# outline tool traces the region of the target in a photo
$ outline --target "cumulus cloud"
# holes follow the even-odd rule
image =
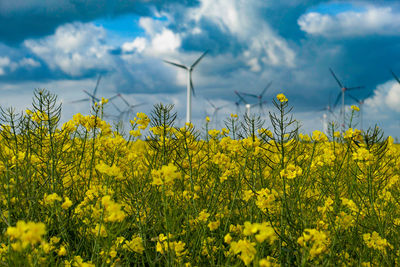
[[[34,53],[38,57],[44,61],[53,70],[60,70],[65,73],[72,76],[82,76],[94,70],[107,70],[111,68],[112,60],[109,51],[112,48],[105,43],[106,34],[104,29],[89,23],[74,23],[64,25],[57,28],[55,34],[38,40],[32,39],[24,41],[24,45]]]
[[[121,1],[99,0],[25,0],[23,1],[0,1],[0,41],[13,44],[21,42],[28,38],[40,38],[53,33],[56,28],[66,23],[71,23],[75,21],[87,22],[104,17],[114,17],[126,14],[137,14],[141,16],[152,16],[155,11],[160,11],[166,9],[172,4],[177,5],[183,1],[177,0],[149,1],[147,0],[127,0]],[[198,1],[188,0],[183,3],[189,6],[196,5]]]
[[[9,58],[7,57],[0,57],[0,75],[4,75],[5,73],[5,68],[9,66],[11,62]]]
[[[123,52],[127,53],[136,51],[140,53],[141,52],[145,49],[147,44],[147,40],[143,37],[137,37],[131,42],[127,42],[123,43],[121,47]]]
[[[400,85],[397,81],[391,80],[377,86],[376,90],[374,90],[374,95],[370,98],[365,101],[365,105],[369,108],[375,111],[384,112],[400,112]]]
[[[369,5],[361,10],[355,11],[350,10],[334,14],[324,14],[317,12],[310,12],[302,15],[298,20],[298,24],[303,31],[313,35],[320,35],[326,37],[352,37],[372,35],[400,35],[400,13],[392,8],[390,7],[378,7]]]
[[[252,71],[259,71],[261,68],[257,66],[254,58],[260,58],[266,65],[279,66],[286,66],[293,67],[295,64],[295,52],[291,49],[286,40],[277,34],[270,26],[260,12],[261,9],[264,9],[268,6],[263,1],[223,0],[217,1],[211,0],[201,0],[199,7],[194,7],[188,12],[187,19],[189,23],[192,18],[196,23],[197,32],[201,32],[201,21],[208,20],[215,24],[222,32],[228,33],[235,38],[247,48],[244,52],[246,58],[245,60],[250,67]]]
[[[31,58],[23,57],[25,58],[23,58],[19,61],[18,65],[24,67],[37,67],[41,66],[40,62],[37,61]]]
[[[148,56],[155,57],[164,55],[176,52],[181,46],[181,38],[179,33],[176,33],[169,29],[167,27],[168,22],[162,21],[156,19],[143,17],[139,20],[139,24],[145,31],[147,37],[137,37],[131,42],[125,42],[121,47],[123,52],[131,52],[135,51],[140,53],[142,52]]]

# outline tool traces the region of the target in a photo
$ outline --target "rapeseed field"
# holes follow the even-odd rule
[[[341,131],[331,123],[328,136],[318,130],[309,135],[299,133],[300,123],[292,117],[289,101],[282,93],[274,100],[275,112],[270,114],[268,124],[255,116],[240,118],[233,113],[225,122],[226,129],[209,129],[209,119],[205,118],[205,129],[195,129],[191,123],[182,128],[174,127],[176,115],[170,105],[155,104],[152,114],[139,113],[131,119],[129,136],[125,136],[101,118],[106,99],[96,104],[89,116],[77,114],[69,121],[60,126],[61,107],[57,103],[56,97],[47,91],[39,90],[34,93],[33,106],[21,115],[10,110],[1,110],[0,161],[0,228],[0,264],[14,266],[317,266],[394,266],[399,264],[400,250],[400,150],[390,137],[386,138],[378,127],[362,131],[355,129],[352,123],[357,115],[357,108],[353,107],[347,130]]]

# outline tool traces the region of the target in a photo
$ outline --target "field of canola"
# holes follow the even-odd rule
[[[189,125],[183,128],[173,128],[174,115],[171,106],[156,105],[151,116],[139,113],[132,120],[129,138],[122,136],[101,118],[103,103],[95,105],[91,116],[76,115],[62,126],[58,126],[61,111],[55,96],[46,91],[36,91],[32,108],[21,114],[2,109],[0,147],[0,264],[12,266],[280,266],[394,266],[399,264],[400,250],[400,151],[391,138],[384,138],[378,127],[364,132],[350,128],[341,134],[332,124],[330,136],[315,130],[310,136],[297,133],[297,121],[290,117],[289,101],[281,93],[274,102],[276,112],[270,115],[270,129],[260,128],[261,122],[256,118],[239,118],[233,114],[226,120],[227,128],[220,130],[204,129],[198,130]],[[349,122],[358,114],[354,107]]]

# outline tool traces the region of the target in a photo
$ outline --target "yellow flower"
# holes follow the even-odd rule
[[[229,233],[225,235],[224,240],[225,243],[230,244],[232,239],[231,235],[229,234],[231,233]]]
[[[257,251],[255,248],[256,243],[252,242],[251,242],[246,239],[242,240],[237,241],[239,242],[231,242],[230,247],[231,245],[230,252],[231,252],[236,255],[243,261],[246,266],[250,264],[253,260]]]
[[[68,197],[65,197],[64,202],[61,206],[62,208],[66,210],[67,209],[72,206],[73,203],[72,202]]]
[[[205,120],[207,121],[205,122],[210,122],[210,120],[209,116],[206,116]]]
[[[202,210],[199,214],[198,219],[197,217],[197,221],[202,222],[206,222],[207,220],[210,215],[210,214],[205,211],[207,210]]]
[[[128,133],[134,137],[138,137],[141,136],[141,133],[139,129],[137,130],[132,130]]]
[[[43,201],[44,206],[51,205],[55,202],[57,201],[61,201],[62,200],[60,196],[57,195],[57,193],[52,193],[54,194],[47,195],[47,193],[45,193]]]
[[[285,95],[281,93],[282,94],[278,94],[277,97],[277,99],[282,103],[289,101],[288,100]]]
[[[220,221],[218,220],[216,221],[210,222],[208,225],[209,229],[211,230],[209,231],[213,231],[219,228],[220,224]]]
[[[358,106],[354,105],[353,106],[352,104],[351,109],[355,111],[359,111],[360,110]]]
[[[293,179],[298,176],[302,174],[302,170],[299,166],[295,166],[295,165],[290,163],[285,169],[280,172],[280,173],[282,177],[287,177],[289,179]]]
[[[259,266],[262,267],[270,267],[281,266],[281,265],[277,263],[276,259],[272,258],[274,257],[267,256],[267,258],[264,258],[259,261]]]
[[[366,245],[370,248],[372,248],[380,251],[384,254],[386,254],[386,248],[390,248],[393,249],[393,246],[385,239],[380,237],[378,233],[374,231],[372,234],[372,235],[369,233],[363,234],[363,239]]]
[[[57,255],[60,256],[65,256],[67,253],[67,251],[64,245],[62,245],[58,251]]]
[[[164,185],[162,184],[168,185],[172,185],[175,179],[176,179],[181,175],[178,171],[178,169],[174,164],[170,163],[170,164],[161,166],[161,169],[157,170],[152,170],[151,173],[153,177],[153,181],[152,184],[155,185]]]
[[[114,163],[112,166],[106,165],[102,160],[99,165],[98,163],[95,167],[96,170],[103,174],[107,174],[106,175],[115,177],[117,179],[122,179],[123,177],[123,175],[119,167],[117,167]]]
[[[121,211],[122,205],[115,202],[111,200],[111,196],[107,195],[103,197],[102,198],[101,202],[105,209],[105,216],[104,220],[107,222],[117,222],[115,221],[121,222],[125,219],[126,215],[124,211],[122,209]]]
[[[96,236],[98,235],[102,237],[107,237],[107,231],[104,224],[96,224],[96,227],[92,229],[92,234],[96,235]]]
[[[136,235],[134,235],[131,241],[126,241],[124,245],[123,244],[123,249],[128,250],[141,254],[143,254],[144,248],[142,238]]]
[[[310,254],[311,259],[312,259],[327,251],[329,247],[330,243],[329,237],[328,236],[325,232],[316,230],[317,229],[305,229],[301,237],[299,237],[297,241],[299,245],[308,249]]]
[[[28,245],[34,245],[42,241],[42,237],[46,234],[46,227],[44,223],[38,222],[40,223],[30,222],[18,221],[15,227],[8,227],[6,232],[8,236],[9,236],[11,240],[17,240],[17,244],[19,244],[14,247],[24,248]]]
[[[315,141],[320,142],[324,142],[328,141],[328,139],[326,135],[322,132],[317,130],[315,130],[312,135],[312,139]]]

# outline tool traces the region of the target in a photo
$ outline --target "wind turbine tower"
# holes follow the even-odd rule
[[[191,122],[191,99],[192,95],[191,94],[195,95],[192,79],[192,72],[195,67],[200,61],[208,52],[208,50],[206,50],[191,66],[187,66],[169,61],[165,60],[163,60],[164,62],[172,65],[186,70],[187,72],[187,103],[186,118],[186,122],[189,123]]]

